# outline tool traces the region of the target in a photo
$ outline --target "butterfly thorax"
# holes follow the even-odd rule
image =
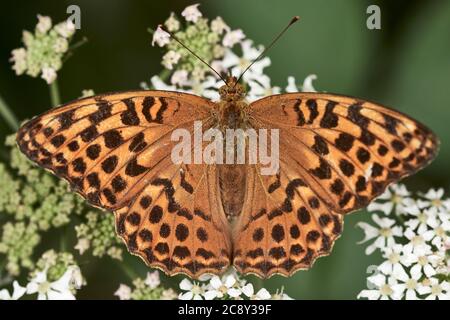
[[[245,125],[245,110],[248,105],[244,100],[245,96],[245,91],[244,87],[240,84],[235,81],[237,81],[235,77],[229,77],[227,80],[227,84],[223,86],[219,89],[220,98],[219,107],[219,127],[221,130],[230,129],[243,129]]]
[[[225,213],[228,219],[231,223],[240,215],[244,202],[246,186],[246,175],[245,164],[224,164],[218,166],[218,179],[221,195],[222,205]],[[219,104],[219,113],[218,126],[226,138],[225,130],[229,129],[245,129],[246,125],[246,107],[249,105],[244,101],[245,95],[244,87],[238,83],[235,77],[228,77],[227,84],[220,88],[219,92],[221,97]],[[225,137],[224,146],[226,146],[227,142]],[[235,156],[238,153],[234,152]]]

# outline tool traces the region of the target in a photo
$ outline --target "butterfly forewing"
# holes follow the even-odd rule
[[[176,142],[171,140],[171,133],[178,128],[183,128],[193,134],[194,121],[202,121],[204,130],[211,126],[211,112],[213,104],[208,100],[188,94],[154,91],[141,91],[97,96],[76,101],[52,110],[28,122],[19,130],[17,138],[20,149],[32,160],[67,180],[73,188],[95,206],[115,211],[117,231],[126,242],[130,251],[141,256],[149,265],[158,267],[171,274],[182,272],[194,277],[206,272],[220,273],[229,263],[231,248],[228,231],[216,192],[211,186],[215,179],[214,167],[174,164],[171,158],[171,152]],[[208,191],[210,196],[204,197]]]
[[[253,125],[280,129],[280,149],[291,150],[289,153],[280,151],[281,161],[294,162],[303,167],[311,184],[316,184],[315,193],[320,194],[325,202],[331,205],[334,212],[345,213],[363,207],[372,199],[384,191],[387,185],[415,172],[430,162],[436,155],[438,148],[438,141],[435,135],[423,125],[398,112],[376,104],[336,95],[312,93],[301,93],[272,96],[258,101],[251,105],[250,115]]]

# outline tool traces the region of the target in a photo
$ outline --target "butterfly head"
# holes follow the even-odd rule
[[[243,100],[246,94],[245,90],[243,86],[237,82],[237,78],[232,76],[229,76],[226,80],[226,85],[220,87],[219,92],[221,98],[222,99],[220,100],[232,102],[230,101],[236,101]]]

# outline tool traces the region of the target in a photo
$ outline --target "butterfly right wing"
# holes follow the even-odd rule
[[[250,104],[248,111],[250,125],[256,129],[279,129],[280,167],[279,175],[263,176],[257,166],[249,166],[247,177],[249,194],[246,198],[242,212],[233,234],[234,248],[234,266],[243,273],[254,273],[262,277],[268,277],[274,274],[290,275],[297,270],[309,268],[317,257],[329,254],[335,239],[341,234],[343,214],[359,209],[383,192],[388,185],[419,170],[429,163],[437,155],[439,141],[436,136],[422,124],[398,112],[374,103],[337,95],[317,93],[293,93],[267,97]]]
[[[94,205],[115,212],[117,230],[131,252],[140,256],[151,266],[158,267],[171,274],[183,272],[195,278],[204,272],[219,273],[229,264],[231,247],[225,217],[219,210],[217,193],[210,193],[208,198],[203,195],[212,191],[209,187],[215,168],[202,165],[184,165],[172,163],[171,155],[172,149],[179,142],[170,140],[174,129],[184,129],[192,136],[194,132],[194,121],[202,121],[204,131],[211,125],[211,111],[214,106],[209,100],[188,94],[162,91],[137,91],[97,96],[79,100],[51,110],[23,125],[18,132],[17,141],[20,148],[31,160],[68,181],[72,188]]]

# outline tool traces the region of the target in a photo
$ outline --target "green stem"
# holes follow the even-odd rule
[[[82,46],[88,42],[88,38],[87,37],[83,37],[82,39],[71,46],[69,47],[69,51],[73,51],[78,48]]]
[[[54,108],[60,104],[60,97],[58,83],[56,79],[50,84],[49,89],[50,87],[50,93],[51,103]]]
[[[64,226],[62,229],[62,234],[60,238],[60,244],[59,242],[60,247],[60,251],[62,252],[66,252],[67,250],[67,238],[68,230],[67,226]]]
[[[139,275],[131,268],[130,268],[128,264],[127,264],[122,261],[117,261],[118,266],[120,267],[123,272],[127,275],[130,280],[135,280]]]
[[[73,55],[74,51],[88,42],[88,40],[86,37],[82,38],[82,39],[71,46],[69,48],[66,54],[63,59],[63,64]]]
[[[6,103],[2,98],[0,95],[0,113],[1,115],[12,129],[15,131],[18,129],[19,125],[19,123],[14,114]]]
[[[162,72],[161,72],[159,76],[161,80],[165,82],[167,79],[168,81],[168,79],[171,74],[171,70],[165,69],[164,68]]]

